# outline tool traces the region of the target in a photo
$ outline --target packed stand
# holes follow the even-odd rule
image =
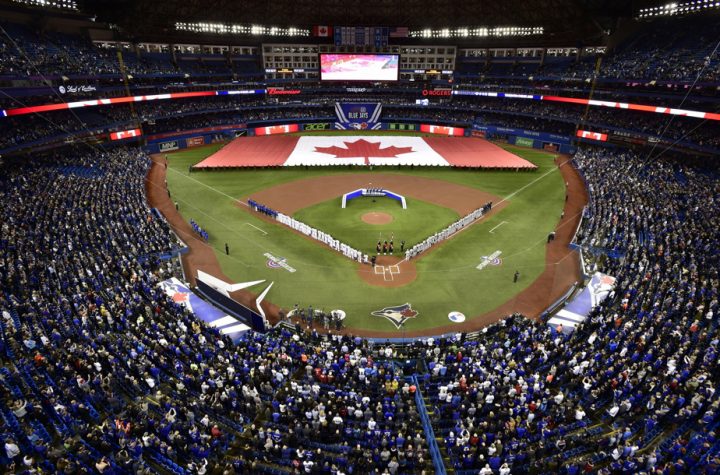
[[[589,149],[580,151],[573,157],[588,186],[592,200],[586,211],[578,240],[584,249],[619,249],[623,253],[598,261],[598,268],[618,278],[614,293],[570,334],[514,316],[482,331],[477,340],[435,342],[423,348],[429,369],[423,389],[430,405],[435,405],[435,435],[444,438],[444,448],[459,473],[604,473],[688,473],[715,473],[720,453],[716,432],[720,425],[720,396],[716,391],[719,378],[718,263],[717,207],[720,196],[717,167],[700,168],[672,159],[648,159],[635,153]]]

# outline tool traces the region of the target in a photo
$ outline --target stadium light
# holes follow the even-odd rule
[[[78,11],[77,2],[74,0],[12,0],[16,3],[24,4],[26,5],[44,8],[71,10]]]
[[[449,28],[414,30],[409,32],[409,37],[424,38],[456,38],[479,37],[498,37],[544,35],[544,27],[537,26],[535,27],[496,27],[492,28],[484,27],[467,28],[467,27],[451,29]]]
[[[639,10],[635,18],[649,18],[661,16],[668,16],[689,14],[711,9],[716,9],[720,8],[720,2],[711,0],[695,0],[682,3],[669,3],[661,6],[644,8]]]
[[[291,27],[286,28],[280,27],[270,27],[259,25],[246,25],[217,23],[197,22],[175,22],[175,29],[178,31],[184,31],[196,33],[230,34],[235,35],[254,35],[277,36],[293,36],[310,37],[310,30],[301,28]]]

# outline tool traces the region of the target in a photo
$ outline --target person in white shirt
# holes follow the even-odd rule
[[[13,439],[8,438],[6,442],[4,447],[5,447],[6,456],[10,459],[12,460],[12,459],[20,454],[20,450],[18,446],[14,441]]]

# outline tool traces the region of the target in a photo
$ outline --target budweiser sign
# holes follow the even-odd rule
[[[268,88],[267,91],[268,95],[296,95],[301,93],[301,90],[297,89],[292,89],[272,88]]]

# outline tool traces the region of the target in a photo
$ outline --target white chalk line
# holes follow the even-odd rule
[[[561,167],[571,161],[566,159],[566,161],[551,169],[539,177],[500,200],[497,204],[493,204],[493,208],[504,202],[550,174],[557,171],[559,172]],[[484,214],[468,225],[462,228],[444,241],[446,241],[451,239],[470,228],[484,217]],[[426,270],[423,272],[444,272],[467,269],[467,267],[460,267],[451,269]],[[520,251],[516,254],[522,253],[530,250],[530,249],[536,245],[532,245],[524,250]],[[409,262],[408,258],[404,258],[401,262]],[[424,257],[423,255],[425,251],[423,251],[418,259]],[[557,158],[556,154],[553,159]],[[543,240],[537,241],[542,242]],[[415,258],[411,258],[416,260]]]
[[[563,165],[570,160],[566,160],[566,161],[554,168],[552,168],[545,173],[539,177],[510,194],[505,197],[499,202],[497,204],[493,204],[493,206],[496,206],[511,198],[522,191],[550,174],[559,170]]]
[[[566,161],[551,169],[542,175],[500,200],[497,204],[493,204],[494,207],[507,200],[554,172],[558,170],[571,160]],[[226,197],[234,200],[248,207],[248,204],[230,195],[191,177],[187,174],[171,168],[168,169],[209,189]],[[425,272],[445,272],[466,269],[468,267],[460,267],[451,269],[426,270]],[[307,262],[303,263],[312,267],[327,268],[335,268],[332,266],[325,266]],[[466,226],[448,238],[450,239],[473,226]],[[527,248],[517,252],[516,255],[518,255],[528,251],[538,244],[533,244]],[[253,242],[252,239],[244,238],[259,247],[258,243]],[[408,258],[404,258],[401,262],[409,262]],[[221,223],[225,228],[230,229],[227,225]],[[482,217],[472,223],[473,224],[477,223]],[[218,220],[208,215],[213,220],[218,221]],[[247,264],[245,265],[249,267],[254,267]],[[537,242],[544,242],[544,239]],[[208,214],[198,210],[203,214]],[[379,268],[384,266],[375,266]],[[553,158],[557,158],[556,154]]]
[[[256,226],[251,223],[247,222],[243,223],[246,225],[248,225],[263,233],[264,235],[268,235],[268,233],[260,228]]]
[[[247,203],[219,190],[200,181],[191,177],[189,174],[181,173],[180,171],[169,168],[169,170],[197,183],[213,191],[244,205],[248,207],[250,206]]]
[[[505,224],[509,223],[506,221],[502,221],[501,223],[494,227],[488,232],[490,233],[494,233],[494,230],[498,228],[504,224]]]

